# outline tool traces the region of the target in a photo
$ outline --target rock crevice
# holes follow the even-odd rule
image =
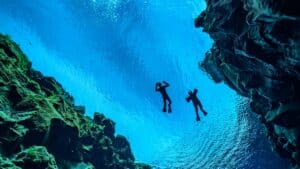
[[[300,164],[300,141],[299,137],[300,129],[300,5],[297,0],[222,0],[206,0],[207,4],[207,8],[195,19],[195,27],[202,27],[204,32],[207,32],[214,41],[212,48],[206,54],[205,58],[201,64],[202,69],[216,82],[224,82],[240,94],[251,99],[250,105],[253,111],[259,114],[261,121],[265,124],[268,136],[272,142],[274,148],[281,156],[289,158],[295,168],[299,168]]]

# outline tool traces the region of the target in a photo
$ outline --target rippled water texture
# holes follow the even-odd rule
[[[150,163],[158,168],[203,169],[286,169],[286,163],[278,158],[276,154],[271,152],[270,147],[256,118],[247,108],[246,101],[239,97],[231,90],[223,84],[214,84],[198,67],[198,62],[203,59],[205,53],[210,47],[212,43],[208,36],[193,26],[193,20],[205,7],[204,1],[198,0],[87,0],[34,0],[30,1],[22,0],[0,0],[0,32],[9,34],[13,39],[17,41],[33,63],[34,67],[47,75],[54,76],[75,97],[76,103],[87,106],[87,114],[91,116],[94,111],[100,111],[117,122],[117,132],[123,134],[128,138],[137,161]],[[168,90],[173,102],[173,114],[166,114],[161,112],[162,105],[160,95],[154,91],[154,83],[160,80],[166,80],[170,82],[171,86]],[[199,89],[199,95],[205,108],[209,113],[207,117],[201,116],[201,122],[196,124],[194,111],[191,103],[186,103],[185,98],[187,91],[196,87]]]

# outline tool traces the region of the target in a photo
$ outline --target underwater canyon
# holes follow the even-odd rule
[[[148,167],[140,163],[150,164],[152,168],[205,169],[286,169],[290,167],[290,163],[271,150],[272,145],[282,155],[292,160],[292,164],[297,168],[297,129],[298,115],[297,92],[299,67],[297,45],[293,40],[299,39],[297,32],[298,20],[297,13],[288,13],[291,9],[279,9],[287,7],[270,0],[258,4],[253,0],[243,1],[191,0],[185,1],[111,0],[105,1],[95,0],[35,1],[31,3],[19,0],[1,0],[0,15],[0,33],[9,35],[11,39],[17,43],[31,62],[34,69],[41,71],[44,75],[54,77],[62,86],[74,99],[74,103],[67,100],[69,106],[56,107],[61,111],[67,108],[72,112],[85,112],[87,124],[96,120],[92,120],[94,112],[102,112],[105,117],[99,113],[103,130],[105,137],[102,142],[96,144],[100,150],[116,154],[113,158],[104,157],[109,163],[106,167],[114,168]],[[173,102],[173,112],[169,114],[161,112],[161,98],[154,90],[154,83],[166,79],[170,84],[169,93]],[[208,114],[207,118],[201,115],[201,123],[196,123],[193,107],[184,100],[188,91],[195,88],[199,89],[199,96]],[[103,159],[100,154],[78,155],[66,161],[84,161],[91,162],[91,159]],[[46,145],[48,153],[52,153],[55,159],[64,159],[70,151],[62,153]],[[65,126],[60,120],[52,120],[65,129],[65,133],[73,132],[72,123]],[[279,22],[290,23],[291,32],[285,35]],[[55,105],[58,98],[52,97],[45,99]],[[97,152],[86,143],[83,150]],[[90,164],[78,164],[71,167],[83,168]],[[115,139],[124,142],[123,147],[115,143]],[[193,25],[202,26],[207,35]],[[42,147],[34,147],[38,151],[47,152]],[[16,76],[14,82],[23,80],[20,76]],[[276,4],[276,9],[272,10],[271,3]],[[2,118],[11,123],[11,117]],[[64,131],[55,133],[63,137]],[[4,53],[11,53],[2,46]],[[214,84],[218,82],[224,81],[226,84]],[[281,59],[275,61],[272,55]],[[3,65],[7,66],[7,62],[3,59]],[[258,31],[264,31],[265,37]],[[0,112],[6,112],[2,106]],[[25,153],[32,149],[23,149]],[[259,57],[261,53],[266,60]],[[4,87],[2,93],[8,92]],[[285,83],[292,80],[296,83]],[[267,139],[266,130],[271,142]],[[276,82],[272,79],[276,74]],[[0,133],[1,137],[7,133]]]

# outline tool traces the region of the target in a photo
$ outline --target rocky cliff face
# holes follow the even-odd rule
[[[114,122],[106,118],[101,113],[95,113],[94,118],[92,119],[84,115],[84,107],[74,105],[73,99],[54,78],[49,77],[45,77],[39,72],[32,69],[30,63],[17,45],[6,36],[0,35],[0,140],[0,168],[15,169],[21,168],[26,169],[54,169],[61,168],[66,169],[74,167],[104,169],[124,169],[151,168],[148,166],[134,163],[134,158],[131,152],[130,146],[125,137],[119,135],[115,136]]]
[[[258,113],[268,132],[268,136],[273,143],[273,147],[281,156],[289,158],[295,168],[300,166],[300,142],[299,138],[300,126],[300,2],[297,0],[206,0],[207,4],[207,8],[199,16],[195,21],[195,27],[203,27],[203,31],[207,32],[214,41],[213,46],[201,64],[203,70],[207,72],[215,82],[224,82],[240,94],[251,99],[251,107],[254,112]]]

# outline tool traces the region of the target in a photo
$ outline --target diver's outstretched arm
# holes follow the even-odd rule
[[[168,82],[164,81],[163,82],[165,85],[165,87],[169,87],[170,85]]]

